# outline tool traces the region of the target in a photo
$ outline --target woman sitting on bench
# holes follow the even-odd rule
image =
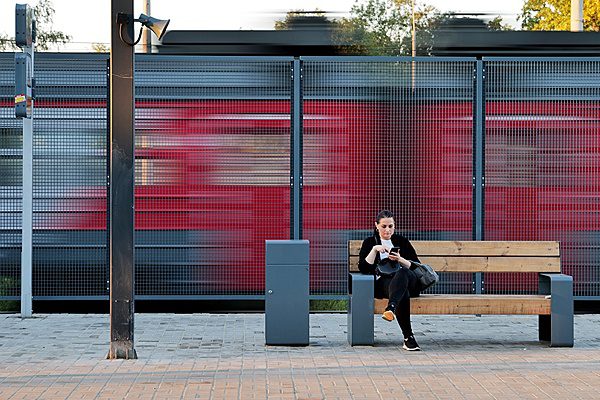
[[[416,252],[407,238],[394,232],[395,227],[394,214],[388,210],[382,210],[376,217],[376,228],[373,235],[363,241],[359,256],[359,270],[364,274],[375,275],[375,283],[374,292],[376,298],[388,298],[389,302],[381,318],[391,322],[396,316],[404,337],[403,349],[411,351],[416,351],[420,350],[412,331],[410,317],[410,297],[418,297],[421,289],[419,281],[413,271],[414,267],[410,261],[419,262]],[[391,267],[398,265],[398,271],[391,275],[383,275],[376,272],[377,265],[389,263]],[[392,252],[392,248],[397,248],[399,252]]]

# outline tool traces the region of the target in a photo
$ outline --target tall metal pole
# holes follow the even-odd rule
[[[148,29],[144,29],[141,40],[142,51],[146,53],[151,53],[151,31]],[[146,15],[151,15],[151,0],[143,0],[143,13]]]
[[[21,318],[32,318],[32,270],[33,230],[33,121],[33,98],[31,101],[31,115],[23,119],[23,143],[22,196],[22,241],[21,264]],[[30,57],[31,61],[31,71],[33,75],[34,47],[34,42],[31,45],[24,48],[24,53]]]
[[[133,0],[111,0],[110,100],[110,148],[108,152],[109,172],[109,232],[110,300],[110,348],[107,359],[136,359],[137,355],[134,346],[134,162],[134,47],[125,43],[120,36],[131,43],[133,39]],[[120,12],[132,17],[128,21],[117,23],[117,16]]]
[[[32,221],[33,209],[33,173],[32,169],[33,163],[33,106],[35,79],[34,80],[35,27],[33,11],[27,4],[17,4],[15,8],[15,42],[24,52],[15,54],[15,116],[23,120],[22,177],[22,234],[21,257],[21,318],[32,318],[32,268],[33,226]]]
[[[583,6],[584,0],[571,0],[571,31],[575,32],[579,32],[583,31]]]

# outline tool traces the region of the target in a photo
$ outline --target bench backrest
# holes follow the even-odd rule
[[[551,241],[411,241],[421,261],[432,266],[437,272],[560,272],[560,263],[559,242]],[[358,272],[358,256],[363,240],[349,240],[348,245],[349,272]]]

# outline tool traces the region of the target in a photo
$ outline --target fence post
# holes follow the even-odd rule
[[[303,114],[302,105],[302,61],[296,57],[292,64],[292,88],[291,121],[292,129],[290,163],[290,179],[291,199],[290,203],[292,208],[290,215],[291,239],[299,241],[302,237],[302,188],[303,184],[302,167],[303,160],[302,123]]]
[[[484,240],[484,200],[485,178],[485,76],[485,64],[483,60],[478,59],[475,66],[474,77],[475,100],[473,110],[473,133],[474,131],[473,140],[473,240]],[[483,290],[483,274],[479,272],[475,274],[475,285],[474,289],[476,294],[481,294]]]
[[[105,283],[106,281],[106,294],[110,297],[110,249],[111,215],[110,179],[111,167],[109,160],[109,154],[111,150],[111,137],[110,133],[111,129],[111,72],[111,61],[109,56],[106,60],[106,143],[106,179],[105,183],[106,191],[106,230],[105,234],[106,246]]]

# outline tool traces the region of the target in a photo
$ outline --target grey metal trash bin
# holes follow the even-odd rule
[[[265,294],[265,340],[267,345],[293,345],[304,346],[309,344],[309,240],[268,240],[264,242],[266,247]]]

